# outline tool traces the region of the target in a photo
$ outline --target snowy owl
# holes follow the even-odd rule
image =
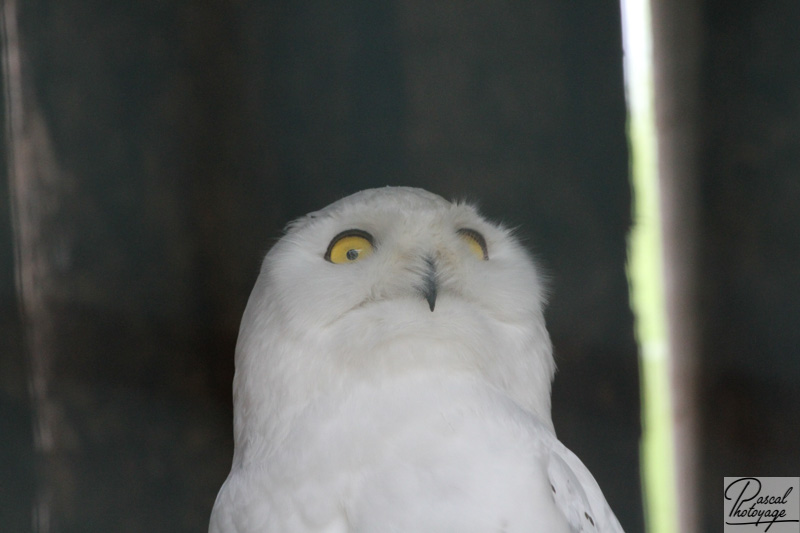
[[[555,436],[551,419],[550,392],[555,366],[543,316],[543,287],[533,261],[509,231],[482,218],[474,207],[413,188],[388,187],[359,192],[294,222],[267,255],[242,319],[235,355],[236,370],[233,384],[235,448],[231,472],[218,494],[211,517],[210,533],[450,533],[619,532],[623,531],[590,472]]]

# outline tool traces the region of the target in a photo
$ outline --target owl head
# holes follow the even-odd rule
[[[457,375],[484,381],[550,423],[550,385],[554,371],[550,340],[543,321],[543,285],[532,259],[510,231],[483,218],[472,205],[450,201],[418,188],[388,187],[361,191],[290,223],[285,234],[267,254],[243,318],[237,347],[234,391],[237,427],[246,423],[238,414],[257,411],[254,404],[265,403],[266,416],[283,417],[328,391],[366,381],[376,383],[411,373],[439,373],[444,377]]]

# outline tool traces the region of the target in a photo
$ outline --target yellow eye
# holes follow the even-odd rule
[[[458,229],[458,233],[464,241],[468,244],[471,251],[479,258],[485,260],[489,258],[485,239],[480,233],[474,230],[466,228]]]
[[[347,230],[334,237],[329,246],[324,257],[327,260],[335,264],[353,263],[371,255],[373,248],[373,238],[369,233],[359,230]]]

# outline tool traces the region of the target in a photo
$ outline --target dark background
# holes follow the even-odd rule
[[[348,0],[341,2],[4,0],[4,141],[0,187],[0,228],[0,522],[5,530],[77,532],[204,531],[216,492],[227,474],[232,454],[230,384],[238,322],[264,254],[287,221],[362,188],[392,184],[419,186],[448,197],[474,199],[488,217],[516,226],[549,275],[552,295],[547,317],[559,367],[554,390],[554,421],[560,438],[588,464],[627,531],[643,530],[638,450],[640,433],[638,369],[625,274],[626,240],[631,221],[619,6],[613,2],[458,2]],[[721,530],[722,475],[799,475],[800,235],[800,49],[796,41],[800,4],[793,0],[764,3],[698,1],[654,2],[661,73],[657,94],[688,98],[691,107],[659,115],[668,140],[674,123],[691,125],[690,150],[661,148],[662,164],[690,155],[690,164],[665,175],[684,195],[668,220],[689,221],[689,251],[678,248],[671,260],[691,264],[690,305],[697,334],[695,405],[700,466],[697,483],[702,530]],[[686,15],[695,26],[670,23]]]

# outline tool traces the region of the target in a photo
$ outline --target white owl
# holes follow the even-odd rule
[[[623,531],[589,471],[554,435],[549,394],[555,366],[543,316],[543,289],[533,261],[509,231],[483,219],[471,205],[452,203],[421,189],[388,187],[359,192],[290,224],[284,237],[268,253],[242,319],[236,351],[236,371],[233,385],[235,450],[231,472],[217,496],[210,522],[210,533],[447,533],[619,532]]]

